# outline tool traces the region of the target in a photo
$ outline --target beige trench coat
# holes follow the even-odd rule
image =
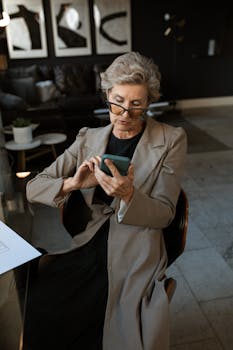
[[[163,278],[165,273],[167,259],[161,230],[172,220],[180,190],[180,178],[183,168],[187,145],[185,131],[181,128],[177,128],[148,119],[144,132],[137,146],[132,159],[135,169],[134,185],[135,189],[133,197],[128,206],[118,199],[114,199],[110,206],[91,203],[95,188],[82,190],[87,205],[92,209],[92,218],[84,231],[73,238],[71,249],[82,245],[91,239],[105,220],[110,217],[110,225],[108,243],[108,267],[109,289],[104,328],[103,345],[103,350],[164,350],[169,348],[169,315],[167,295],[164,289]],[[49,167],[28,183],[27,190],[27,197],[30,202],[37,202],[52,206],[60,206],[65,199],[58,196],[64,177],[72,176],[75,171],[84,160],[96,155],[103,155],[113,126],[109,125],[95,129],[81,129],[75,142]]]

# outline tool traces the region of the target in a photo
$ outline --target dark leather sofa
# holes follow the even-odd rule
[[[0,107],[4,126],[9,124],[18,116],[30,118],[32,123],[40,123],[37,129],[37,133],[61,131],[66,132],[68,136],[68,143],[73,141],[79,129],[84,126],[95,127],[99,125],[99,120],[94,117],[93,110],[97,108],[104,108],[104,102],[103,97],[100,91],[99,80],[99,72],[104,69],[104,65],[92,65],[83,63],[53,65],[40,65],[20,66],[16,68],[10,68],[6,71],[0,73]]]

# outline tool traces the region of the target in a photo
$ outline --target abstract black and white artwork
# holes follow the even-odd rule
[[[98,54],[105,54],[120,53],[127,52],[131,50],[131,17],[130,0],[94,0],[94,19],[95,23],[96,43],[96,50]]]
[[[10,23],[6,28],[6,32],[9,55],[10,59],[18,59],[42,57],[47,57],[47,48],[45,24],[44,13],[42,2],[42,0],[3,0],[3,10],[9,14],[10,18]]]
[[[55,55],[59,57],[60,56],[65,56],[88,55],[92,52],[91,48],[90,25],[89,5],[87,0],[51,0],[51,10],[53,30],[54,43]]]

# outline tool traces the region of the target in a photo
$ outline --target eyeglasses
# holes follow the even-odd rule
[[[106,103],[110,111],[115,115],[120,116],[118,115],[123,115],[126,111],[128,112],[130,117],[135,118],[139,117],[143,115],[144,115],[147,110],[148,109],[135,107],[129,108],[125,108],[122,106],[115,103],[109,102],[111,101],[106,101]]]

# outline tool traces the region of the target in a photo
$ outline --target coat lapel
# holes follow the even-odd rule
[[[107,144],[108,144],[109,136],[112,130],[112,124],[110,124],[103,128],[95,129],[95,133],[94,131],[89,139],[89,143],[86,146],[86,155],[85,155],[88,159],[92,157],[93,156],[100,155],[100,156],[104,154]],[[87,204],[91,205],[92,203],[95,190],[95,188],[92,188],[87,191],[82,191],[85,197]]]
[[[89,142],[87,146],[88,150],[87,150],[89,158],[93,156],[99,155],[101,156],[105,151],[109,138],[109,136],[112,130],[112,125],[110,124],[106,126],[107,127],[97,129],[92,133],[90,138],[88,140]]]
[[[135,173],[134,184],[136,188],[139,188],[146,180],[149,175],[153,170],[161,158],[161,157],[164,152],[164,147],[165,141],[163,128],[161,124],[151,119],[148,119],[145,130],[137,146],[132,159],[132,163],[134,164],[135,169]]]

